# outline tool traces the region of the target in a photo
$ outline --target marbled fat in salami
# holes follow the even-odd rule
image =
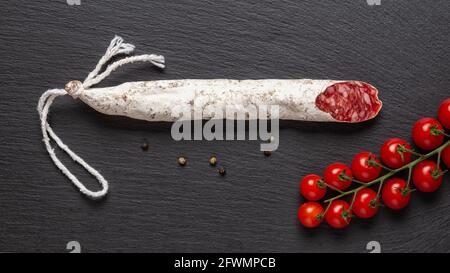
[[[327,87],[325,91],[316,97],[316,106],[321,110],[330,114],[335,119],[338,121],[347,122],[359,122],[371,119],[377,115],[383,105],[378,98],[378,91],[372,86],[366,83],[357,81],[349,81],[345,82],[339,82]]]

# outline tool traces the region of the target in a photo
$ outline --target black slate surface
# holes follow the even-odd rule
[[[450,208],[448,176],[439,192],[432,194],[415,193],[409,208],[396,214],[384,208],[375,219],[368,221],[355,220],[345,231],[335,231],[324,225],[313,231],[305,230],[297,223],[296,212],[299,203],[298,182],[301,176],[311,172],[321,172],[326,165],[334,161],[349,162],[354,154],[362,150],[377,151],[385,138],[397,136],[409,139],[411,125],[421,116],[433,116],[441,100],[449,96],[450,76],[450,2],[445,0],[382,0],[380,6],[369,6],[365,0],[331,1],[137,1],[82,1],[80,6],[70,6],[64,1],[5,1],[0,2],[0,204],[0,252],[66,252],[67,241],[79,241],[83,252],[246,252],[366,252],[367,241],[380,241],[383,252],[448,252],[450,248],[449,218]],[[65,142],[110,181],[111,192],[105,200],[91,201],[81,196],[51,162],[42,143],[36,106],[39,96],[48,88],[61,88],[70,79],[83,79],[94,66],[115,33],[136,45],[138,53],[155,53],[165,55],[168,67],[163,72],[146,65],[130,65],[115,73],[100,86],[116,85],[128,81],[185,78],[312,78],[357,79],[373,83],[379,88],[385,106],[379,118],[366,124],[352,125],[285,122],[281,124],[280,148],[270,157],[263,157],[257,141],[211,142],[174,142],[170,136],[170,124],[150,123],[103,115],[68,97],[58,99],[51,112],[51,125]],[[227,169],[227,175],[221,178],[208,164],[208,158],[213,152]],[[80,178],[95,189],[95,181],[58,152]],[[188,157],[188,165],[184,168],[177,166],[176,159],[181,153]],[[140,144],[145,137],[151,145],[148,152],[141,151]]]

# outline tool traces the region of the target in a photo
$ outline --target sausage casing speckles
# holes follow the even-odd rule
[[[98,111],[106,114],[125,116],[132,118],[150,121],[166,121],[171,122],[179,119],[188,111],[194,111],[201,112],[203,119],[208,119],[214,116],[212,109],[225,111],[227,106],[234,105],[237,112],[244,112],[250,107],[257,107],[261,105],[279,105],[279,119],[327,122],[361,122],[375,117],[381,109],[381,102],[378,98],[378,92],[376,88],[366,83],[355,81],[318,80],[304,79],[271,79],[249,80],[213,79],[185,79],[181,80],[163,80],[125,83],[114,87],[82,89],[77,97]]]

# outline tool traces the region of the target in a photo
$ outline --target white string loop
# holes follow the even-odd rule
[[[108,181],[96,170],[88,164],[68,147],[62,141],[53,130],[47,121],[48,114],[51,106],[55,98],[68,94],[68,91],[63,89],[50,89],[40,96],[37,108],[39,113],[43,138],[44,143],[48,153],[54,163],[69,180],[85,195],[93,199],[98,199],[104,197],[108,191]],[[132,53],[135,47],[131,44],[124,43],[122,37],[116,36],[111,42],[103,57],[99,61],[95,68],[87,77],[81,86],[70,95],[76,98],[82,89],[86,89],[102,81],[116,69],[125,64],[139,62],[149,62],[158,67],[165,68],[165,61],[163,56],[153,54],[129,57],[117,61],[109,65],[103,73],[99,74],[101,68],[115,56],[119,54],[128,54]],[[50,142],[52,140],[77,163],[79,164],[93,176],[97,179],[101,187],[100,191],[92,191],[85,187],[85,185],[77,179],[57,157],[55,151]]]
[[[55,164],[72,182],[82,193],[94,199],[100,198],[107,194],[108,188],[108,183],[101,174],[84,161],[83,159],[76,154],[66,145],[62,142],[60,138],[56,135],[47,121],[49,109],[56,97],[67,94],[64,89],[53,89],[45,92],[41,97],[38,104],[38,111],[40,115],[41,124],[41,128],[43,136],[43,142],[44,142],[48,153]],[[98,180],[102,188],[101,190],[95,192],[88,189],[77,179],[57,157],[53,148],[50,143],[51,139],[76,162],[79,164]]]

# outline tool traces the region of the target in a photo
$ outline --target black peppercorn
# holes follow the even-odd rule
[[[224,167],[220,167],[219,169],[218,167],[218,172],[221,176],[225,176],[226,172],[226,171]]]
[[[177,158],[179,159],[177,160],[179,165],[181,166],[185,166],[187,163],[187,159],[185,157],[181,156]]]
[[[147,140],[144,140],[142,144],[141,145],[141,149],[144,151],[148,151],[149,147]]]
[[[216,156],[211,156],[209,160],[209,164],[212,166],[215,166],[217,164],[217,160]]]

